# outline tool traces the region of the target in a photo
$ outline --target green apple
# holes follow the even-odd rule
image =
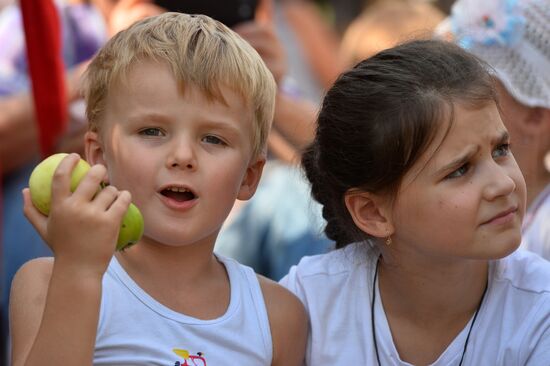
[[[47,216],[50,212],[51,194],[51,188],[53,175],[57,167],[63,158],[64,158],[69,154],[63,153],[58,153],[48,157],[36,166],[31,174],[29,181],[29,185],[31,200],[35,207],[43,214]],[[73,192],[90,168],[90,165],[85,161],[81,159],[72,172],[70,190]]]
[[[32,204],[42,213],[47,216],[50,212],[51,196],[51,186],[54,173],[61,160],[69,154],[63,153],[58,153],[48,157],[36,166],[31,174],[29,181],[29,186]],[[143,233],[144,225],[142,214],[136,206],[131,203],[123,218],[118,237],[116,247],[117,250],[122,250],[139,241]],[[80,159],[72,173],[70,189],[72,193],[91,167],[85,160]]]
[[[124,216],[120,229],[116,247],[117,250],[122,250],[136,243],[141,237],[143,233],[144,227],[144,223],[142,215],[139,209],[132,203],[129,206],[127,211]]]

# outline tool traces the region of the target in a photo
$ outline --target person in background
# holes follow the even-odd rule
[[[324,222],[319,205],[310,198],[308,186],[298,166],[302,150],[313,139],[313,126],[319,97],[324,92],[325,84],[334,79],[337,65],[327,61],[337,58],[335,51],[328,58],[326,54],[332,46],[336,52],[333,38],[328,37],[329,45],[321,45],[330,33],[329,27],[323,23],[316,8],[308,0],[265,2],[256,21],[236,26],[235,30],[257,49],[264,60],[271,59],[285,68],[270,68],[284,71],[278,79],[279,92],[277,98],[278,104],[269,141],[269,157],[258,190],[251,200],[237,204],[223,228],[216,244],[216,252],[226,255],[252,267],[259,273],[276,280],[280,279],[292,265],[297,264],[303,256],[327,252],[334,244],[321,232]],[[251,36],[242,30],[265,27],[278,35],[278,43],[284,51],[270,56],[262,51],[271,48],[257,42],[260,37]],[[324,60],[315,66],[310,60]]]
[[[33,168],[40,159],[37,126],[35,120],[30,81],[28,76],[24,33],[21,13],[17,4],[11,4],[0,11],[0,101],[0,157],[2,201],[0,231],[3,252],[0,279],[2,283],[0,298],[3,309],[1,315],[5,326],[0,329],[1,334],[7,334],[7,313],[10,285],[14,274],[23,263],[32,258],[52,254],[23,215],[21,208],[23,203],[20,191],[28,184],[28,178]],[[62,29],[63,60],[67,70],[66,81],[69,113],[71,117],[68,130],[59,142],[58,150],[83,152],[83,136],[86,122],[82,119],[82,106],[79,102],[79,78],[86,62],[108,38],[102,17],[92,5],[72,1],[71,3],[57,3]]]
[[[482,3],[465,0],[458,0],[454,5],[450,16],[438,29],[438,35],[447,36],[469,51],[487,62],[492,68],[496,77],[502,117],[511,135],[512,150],[526,180],[528,209],[523,227],[523,237],[522,246],[550,260],[550,63],[550,0],[521,0],[512,2],[503,0],[487,0]]]
[[[522,221],[526,206],[526,185],[520,170],[510,150],[510,139],[498,109],[498,95],[485,63],[453,43],[434,40],[418,40],[381,51],[342,74],[325,96],[319,115],[315,140],[303,155],[302,161],[315,198],[322,204],[327,236],[336,241],[338,249],[326,254],[303,258],[280,282],[298,296],[306,307],[310,323],[306,365],[464,365],[543,366],[550,360],[550,263],[534,253],[520,249]]]
[[[383,50],[402,42],[414,39],[426,39],[431,38],[436,27],[446,16],[432,3],[421,0],[380,0],[370,2],[358,17],[354,19],[344,33],[339,53],[343,63],[349,67]]]
[[[139,21],[113,36],[93,59],[87,70],[84,89],[88,130],[85,136],[85,157],[92,166],[73,193],[70,189],[70,175],[79,159],[78,154],[70,154],[60,163],[53,177],[51,210],[47,218],[32,205],[28,188],[23,191],[25,214],[54,252],[54,258],[39,258],[25,264],[14,277],[10,304],[10,321],[13,337],[12,365],[172,365],[181,363],[300,366],[303,361],[307,328],[303,306],[296,297],[275,282],[256,275],[252,269],[212,252],[221,227],[236,199],[245,200],[252,198],[259,181],[266,158],[266,143],[273,117],[276,89],[274,78],[256,51],[232,30],[207,16],[176,13],[165,13]],[[132,246],[115,254],[115,246],[122,219],[132,199],[145,219],[143,237]],[[102,181],[108,185],[98,192]]]

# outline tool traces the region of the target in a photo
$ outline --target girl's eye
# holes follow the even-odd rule
[[[158,128],[146,128],[144,129],[139,131],[140,136],[141,135],[148,136],[162,136],[165,134]]]
[[[445,177],[445,179],[451,179],[458,178],[463,176],[468,172],[470,168],[470,164],[469,163],[465,163],[467,164],[464,164],[459,168],[454,171]]]
[[[497,158],[509,155],[511,151],[510,150],[510,145],[509,143],[505,143],[497,146],[495,150],[493,152],[493,158]]]
[[[203,138],[203,141],[209,144],[224,145],[225,145],[225,142],[219,138],[215,136],[211,135],[208,135]]]

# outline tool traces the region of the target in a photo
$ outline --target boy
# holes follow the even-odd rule
[[[86,158],[94,166],[73,194],[69,189],[69,176],[79,157],[70,154],[58,167],[53,181],[51,214],[48,218],[40,215],[30,202],[28,190],[24,190],[25,214],[54,252],[55,259],[36,259],[22,267],[13,281],[11,308],[13,364],[70,365],[96,364],[121,365],[225,365],[301,365],[303,358],[307,326],[304,311],[298,300],[280,286],[266,279],[256,277],[250,269],[212,253],[218,232],[236,199],[247,200],[254,194],[265,160],[265,143],[273,115],[275,84],[270,73],[257,53],[231,30],[208,17],[168,13],[136,23],[111,39],[93,60],[87,72],[86,98],[89,129],[85,139]],[[141,241],[126,251],[113,254],[121,219],[132,198],[144,216],[145,232]],[[96,194],[101,180],[108,180],[109,186]]]

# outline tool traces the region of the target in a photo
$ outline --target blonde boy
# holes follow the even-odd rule
[[[265,161],[265,146],[274,108],[275,82],[258,54],[231,30],[208,17],[168,13],[136,23],[110,40],[93,60],[87,72],[86,101],[90,127],[85,140],[86,159],[94,166],[73,194],[69,189],[69,176],[79,157],[71,154],[60,165],[54,177],[51,215],[45,218],[30,203],[28,190],[24,190],[25,214],[55,253],[54,258],[31,261],[21,268],[13,281],[11,311],[13,365],[230,365],[300,365],[303,359],[307,326],[303,308],[296,298],[277,284],[253,274],[251,269],[212,253],[216,237],[235,200],[248,200],[254,195]],[[131,200],[140,208],[145,220],[145,234],[141,241],[126,251],[113,254],[121,219]],[[109,187],[96,194],[97,187],[103,179],[109,182]]]

